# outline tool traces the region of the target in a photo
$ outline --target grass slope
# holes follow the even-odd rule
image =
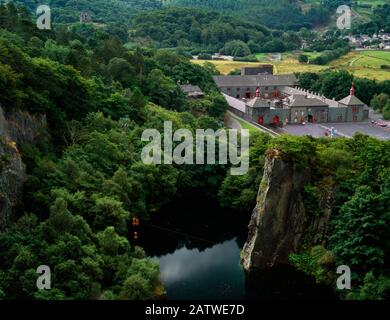
[[[274,70],[276,74],[282,74],[302,72],[318,72],[330,69],[339,69],[346,70],[352,73],[356,76],[365,78],[374,79],[381,81],[390,79],[390,71],[381,69],[382,64],[390,66],[390,51],[354,51],[324,66],[305,64],[298,63],[297,57],[300,53],[286,53],[282,55],[282,61],[272,61],[267,54],[258,54],[259,63],[240,62],[232,61],[211,61],[222,74],[227,74],[236,69],[246,66],[255,66],[261,63],[270,63],[274,65]],[[192,60],[193,63],[202,65],[206,62],[202,60]]]

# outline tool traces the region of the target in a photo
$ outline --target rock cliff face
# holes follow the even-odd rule
[[[6,113],[0,105],[0,232],[5,229],[8,223],[13,217],[18,208],[22,204],[23,187],[26,177],[25,167],[21,158],[18,147],[26,143],[33,143],[43,135],[46,135],[46,120],[45,116],[33,116],[26,112],[19,111]]]
[[[250,221],[248,238],[241,255],[242,264],[246,271],[270,267],[275,265],[288,263],[288,257],[290,253],[299,252],[305,244],[311,245],[323,243],[326,231],[326,227],[330,214],[330,209],[324,208],[321,216],[311,216],[306,213],[303,200],[304,192],[304,187],[311,179],[311,168],[299,168],[296,164],[282,160],[280,156],[274,154],[273,156],[267,156],[262,181],[258,192],[257,203]]]

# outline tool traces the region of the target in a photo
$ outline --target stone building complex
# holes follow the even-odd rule
[[[251,76],[250,75],[238,76],[215,76],[214,79],[220,91],[223,93],[229,104],[231,111],[248,120],[264,125],[272,124],[277,125],[292,124],[338,122],[360,122],[368,119],[368,107],[356,97],[354,85],[350,88],[350,95],[338,101],[330,99],[318,94],[304,90],[298,87],[298,81],[295,75],[281,75],[260,74]]]

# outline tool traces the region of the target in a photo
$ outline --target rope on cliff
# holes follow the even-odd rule
[[[182,235],[201,241],[206,242],[213,244],[217,244],[217,242],[206,239],[196,236],[186,233],[171,229],[147,223],[145,223],[142,225],[148,226],[159,229],[165,231]]]

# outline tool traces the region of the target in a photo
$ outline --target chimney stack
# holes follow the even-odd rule
[[[258,86],[256,92],[256,97],[259,98],[260,96],[260,86]]]
[[[354,83],[352,83],[352,86],[350,90],[350,95],[353,96],[355,95],[355,90]]]

